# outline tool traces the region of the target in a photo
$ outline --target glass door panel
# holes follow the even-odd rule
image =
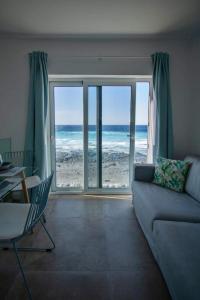
[[[147,162],[148,154],[148,136],[149,114],[149,91],[150,87],[149,82],[136,82],[136,97],[135,118],[135,124],[136,122],[135,129],[135,154],[134,161],[138,163],[145,163]]]
[[[98,162],[97,143],[98,145],[97,136],[97,87],[89,87],[88,90],[88,161],[87,159],[88,165],[88,187],[91,188],[98,188]]]
[[[55,182],[56,188],[79,189],[83,189],[83,178],[84,174],[83,169],[83,87],[75,86],[54,86],[54,107],[55,129],[54,127],[55,135]]]
[[[103,86],[102,89],[102,188],[129,188],[129,172],[130,150],[130,119],[131,97],[131,86]]]

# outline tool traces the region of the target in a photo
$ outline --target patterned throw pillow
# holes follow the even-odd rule
[[[189,169],[191,163],[187,161],[175,160],[167,159],[163,158],[159,158],[155,169],[154,179],[154,183],[163,187],[165,187],[178,192],[183,192],[184,190],[186,180]]]

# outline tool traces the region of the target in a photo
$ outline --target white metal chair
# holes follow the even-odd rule
[[[47,179],[43,181],[37,186],[32,190],[32,196],[30,204],[20,203],[0,203],[0,242],[3,250],[13,249],[15,253],[17,260],[23,279],[29,298],[32,299],[31,292],[29,288],[21,262],[19,256],[19,251],[41,251],[39,252],[50,251],[55,248],[55,244],[44,223],[43,218],[44,211],[47,204],[48,196],[52,180],[53,174],[51,174]],[[17,242],[23,238],[27,234],[31,232],[33,228],[40,221],[51,243],[51,247],[47,248],[25,248],[17,247]],[[8,248],[2,245],[7,245],[8,241],[12,246],[12,248]]]

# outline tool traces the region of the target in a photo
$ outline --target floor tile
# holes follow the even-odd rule
[[[57,196],[49,201],[46,213],[47,222],[46,226],[55,241],[56,247],[54,251],[41,253],[20,253],[20,257],[31,288],[33,293],[33,299],[42,300],[48,299],[71,300],[76,299],[83,300],[130,300],[155,300],[160,299],[165,300],[170,299],[165,283],[137,220],[129,197],[121,195],[75,196]],[[13,251],[0,251],[0,299],[18,299],[22,300],[27,298]],[[37,225],[33,232],[20,242],[21,246],[48,247],[49,242],[41,225]]]
[[[107,273],[93,272],[78,272],[80,273],[72,272],[29,272],[27,275],[28,282],[32,293],[33,299],[42,300],[42,299],[55,300],[55,299],[62,300],[84,300],[88,299],[103,300],[111,300],[111,292]],[[8,294],[5,300],[25,300],[27,295],[23,285],[18,275],[12,288]]]
[[[164,282],[158,271],[155,266],[149,266],[151,267],[137,268],[133,271],[129,272],[112,272],[110,276],[111,276],[112,286],[112,299],[119,300],[131,300],[135,299],[142,300],[169,300],[170,298],[168,291]]]

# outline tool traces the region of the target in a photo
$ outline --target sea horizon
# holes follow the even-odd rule
[[[56,124],[55,127],[56,131],[66,131],[64,130],[73,131],[80,131],[83,129],[83,125],[79,124]],[[129,131],[130,127],[130,125],[124,124],[106,124],[101,126],[103,130],[111,131],[113,130],[118,131],[125,130]],[[135,127],[136,131],[146,131],[148,126],[149,125],[143,124],[136,124]],[[88,125],[89,130],[91,131],[95,131],[96,129],[96,125],[95,125],[91,124],[93,125]]]
[[[102,157],[103,187],[128,187],[129,170],[130,144],[130,125],[102,125]],[[81,125],[55,125],[56,151],[56,160],[58,183],[59,186],[66,186],[65,180],[64,179],[66,175],[71,180],[68,186],[81,186],[82,183],[83,169],[84,145],[83,126]],[[97,142],[96,125],[88,125],[88,181],[90,182],[90,186],[95,186],[97,155]],[[148,129],[147,125],[135,125],[135,149],[134,158],[135,162],[146,162],[147,156],[147,133]],[[113,173],[117,174],[113,179]]]

